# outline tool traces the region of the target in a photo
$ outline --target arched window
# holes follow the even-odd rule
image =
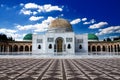
[[[92,51],[96,51],[96,47],[94,46],[92,46]]]
[[[52,49],[52,44],[49,44],[49,49]]]
[[[14,45],[13,50],[15,52],[19,51],[18,50],[18,46],[16,45]]]
[[[103,46],[102,51],[106,51],[105,46]]]
[[[97,51],[101,51],[101,47],[99,46],[97,46]]]
[[[38,49],[41,49],[41,45],[38,45]]]
[[[67,47],[69,50],[71,47],[71,45],[69,43]]]
[[[20,51],[23,51],[23,46],[20,46]]]
[[[79,49],[82,49],[82,45],[79,45]]]
[[[27,46],[25,46],[25,51],[29,51],[29,47]]]

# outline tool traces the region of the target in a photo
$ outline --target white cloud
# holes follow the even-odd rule
[[[25,15],[29,15],[33,13],[31,10],[24,10],[24,9],[19,12],[22,13]]]
[[[39,12],[33,11],[33,15],[35,15]]]
[[[23,6],[23,7],[20,12],[21,13],[25,14],[23,15],[27,15],[33,14],[34,15],[41,12],[45,12],[58,11],[62,11],[63,9],[62,10],[63,7],[56,6],[52,6],[51,4],[40,5],[33,3],[31,3],[23,4],[22,3],[19,5]],[[31,12],[30,13],[30,11],[31,11]],[[29,14],[28,13],[29,11]],[[27,13],[28,14],[26,14],[26,13]]]
[[[87,22],[82,23],[86,25],[87,24],[92,24],[96,22],[94,19],[92,19],[88,22]]]
[[[82,21],[86,21],[88,19],[86,18],[82,18]]]
[[[43,10],[46,12],[50,12],[55,10],[58,11],[62,11],[62,8],[60,8],[57,6],[52,6],[51,4],[47,4],[43,6]]]
[[[23,40],[23,36],[24,37],[26,33],[23,33],[18,30],[9,29],[3,28],[1,28],[0,31],[0,33],[5,34],[8,36],[6,37],[11,37],[16,40],[19,41]]]
[[[74,24],[76,24],[82,21],[81,20],[80,18],[77,19],[73,20],[69,23]]]
[[[31,9],[34,8],[32,9],[37,8],[40,6],[34,3],[28,3],[24,5],[24,8],[29,9]]]
[[[33,31],[38,32],[42,32],[48,30],[48,27],[52,20],[56,19],[52,17],[49,17],[45,20],[41,22],[43,23],[37,25],[39,26],[36,26],[36,29]]]
[[[36,28],[33,26],[35,25],[27,25],[21,26],[23,25],[18,25],[15,27],[19,30],[28,30]]]
[[[23,39],[22,38],[19,38],[15,39],[15,41],[23,41]]]
[[[33,25],[27,25],[21,26],[23,25],[18,25],[15,27],[19,30],[34,30],[36,32],[42,32],[47,30],[48,28],[48,26],[52,20],[56,19],[54,18],[49,16],[47,19],[42,21],[42,23],[38,23]]]
[[[104,26],[109,24],[106,22],[100,22],[96,24],[94,24],[89,26],[90,29],[94,29],[103,27]]]
[[[18,33],[20,34],[16,33],[18,34],[13,34],[13,39],[14,37],[15,41],[23,41],[23,37],[27,34],[25,33]]]
[[[91,22],[84,22],[83,24],[87,25],[85,24],[91,24]]]
[[[2,28],[1,30],[0,28],[0,33],[16,33],[18,31],[16,30],[8,29]]]
[[[2,28],[1,30],[0,28],[0,33],[6,34],[8,37],[12,37],[13,39],[19,37],[17,36],[21,36],[22,35],[15,33],[19,31],[15,30]]]
[[[41,19],[45,17],[42,16],[38,17],[34,16],[32,16],[28,19],[31,21],[36,21]]]
[[[107,28],[101,29],[99,29],[99,33],[96,33],[96,35],[102,35],[114,33],[120,33],[120,26],[112,26]]]

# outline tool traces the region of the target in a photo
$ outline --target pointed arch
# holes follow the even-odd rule
[[[92,46],[92,51],[96,51],[96,47],[94,46]]]
[[[23,51],[23,46],[20,46],[19,51]]]
[[[99,46],[97,46],[97,50],[98,52],[101,51],[101,47]]]
[[[63,51],[63,47],[64,43],[63,45],[64,41],[62,37],[58,37],[55,42],[56,44],[56,51],[58,52],[62,52]]]
[[[102,48],[102,51],[106,51],[106,49],[104,45]]]
[[[13,46],[13,51],[16,52],[18,52],[18,46],[16,45]]]
[[[26,45],[25,47],[25,51],[29,51],[29,47]]]

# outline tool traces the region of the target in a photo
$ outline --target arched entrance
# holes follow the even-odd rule
[[[56,49],[56,52],[62,52],[63,50],[63,38],[60,37],[56,39],[56,47],[55,45]]]
[[[96,47],[94,46],[92,46],[92,51],[95,52],[96,51]]]
[[[102,50],[101,49],[100,46],[97,46],[97,50],[98,52]]]
[[[13,50],[15,52],[19,51],[18,50],[18,46],[16,45],[14,45]]]

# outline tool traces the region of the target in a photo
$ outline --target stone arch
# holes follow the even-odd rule
[[[13,51],[16,52],[18,51],[18,45],[14,45],[13,47]]]
[[[94,46],[92,46],[92,51],[96,51],[96,47]]]
[[[102,51],[106,51],[106,49],[104,45],[102,47]]]
[[[29,51],[29,47],[26,45],[25,47],[25,51]]]
[[[101,47],[99,46],[97,46],[97,50],[98,52],[101,51]]]
[[[23,46],[21,45],[19,49],[19,51],[23,51]]]
[[[58,52],[62,52],[64,47],[63,44],[64,46],[64,39],[62,37],[58,37],[55,42],[56,44],[56,51]]]

